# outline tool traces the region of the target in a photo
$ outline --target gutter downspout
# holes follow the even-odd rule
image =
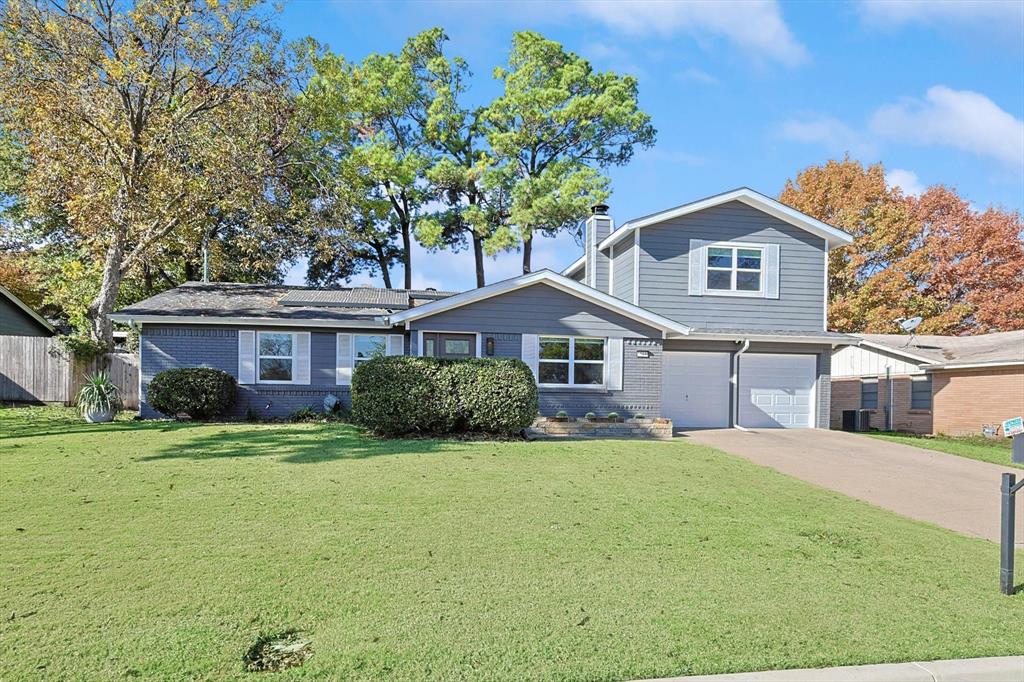
[[[738,381],[739,361],[740,356],[748,350],[751,343],[749,339],[743,339],[741,348],[733,355],[733,363],[730,381],[732,392],[731,408],[733,428],[743,431],[749,431],[738,424],[739,402]]]

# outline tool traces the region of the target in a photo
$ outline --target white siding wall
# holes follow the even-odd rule
[[[832,361],[832,378],[868,376],[885,376],[887,366],[891,369],[892,375],[911,375],[924,373],[920,366],[905,360],[868,347],[842,347],[833,354]]]

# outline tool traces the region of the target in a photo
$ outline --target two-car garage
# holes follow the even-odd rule
[[[815,422],[817,355],[810,354],[749,352],[737,356],[731,352],[666,351],[663,357],[662,390],[662,415],[671,419],[677,428],[725,428],[731,426],[733,374],[734,359],[738,364],[735,378],[737,390],[737,425],[748,428],[814,428]]]

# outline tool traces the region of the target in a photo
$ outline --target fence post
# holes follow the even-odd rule
[[[1015,474],[1003,472],[1001,488],[1001,511],[1000,588],[1002,593],[1009,595],[1014,594],[1014,546],[1015,500],[1014,495],[1016,491],[1015,480]]]

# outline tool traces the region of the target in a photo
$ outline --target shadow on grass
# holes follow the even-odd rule
[[[211,433],[207,430],[195,437],[182,439],[161,448],[153,455],[141,458],[140,461],[187,459],[198,461],[230,458],[272,457],[287,463],[308,464],[340,460],[355,460],[373,457],[428,453],[438,451],[455,444],[449,441],[433,440],[380,440],[372,438],[354,426],[337,423],[311,425],[254,425],[248,429],[237,429]]]

